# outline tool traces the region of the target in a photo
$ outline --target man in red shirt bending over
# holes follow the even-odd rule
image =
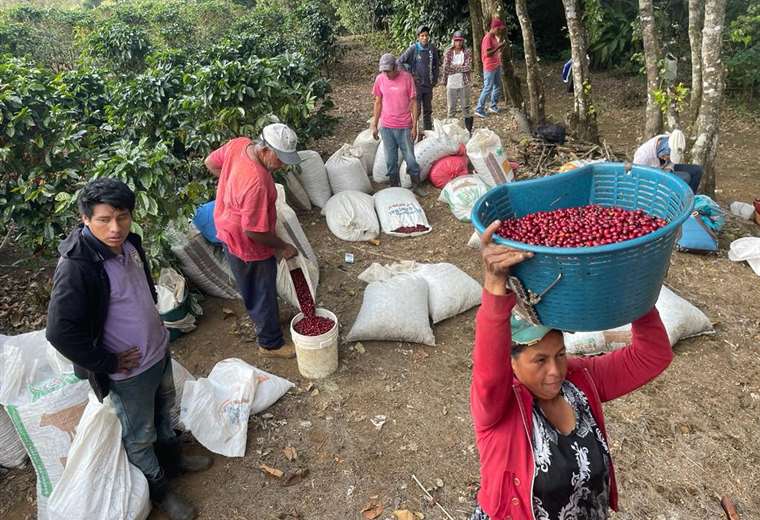
[[[295,354],[293,343],[286,343],[280,326],[276,287],[277,254],[287,259],[298,255],[297,249],[279,238],[275,232],[277,195],[272,173],[286,164],[295,164],[301,161],[296,151],[297,135],[287,125],[277,123],[266,126],[257,142],[245,137],[235,138],[210,154],[204,162],[208,170],[219,179],[214,214],[214,220],[219,240],[224,244],[224,249],[249,315],[255,324],[259,353],[267,357],[292,358]]]

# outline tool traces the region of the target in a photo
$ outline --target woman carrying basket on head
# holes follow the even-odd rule
[[[444,58],[443,73],[447,96],[447,118],[453,118],[460,103],[466,128],[472,135],[473,127],[473,118],[471,98],[472,51],[464,46],[464,37],[462,31],[455,31],[452,37],[452,45],[445,51]]]
[[[477,313],[471,393],[471,407],[481,467],[481,487],[472,520],[493,520],[522,519],[553,520],[561,518],[606,519],[610,508],[617,510],[617,487],[605,427],[602,403],[622,396],[646,384],[662,372],[671,362],[672,352],[666,331],[655,307],[633,323],[631,346],[594,358],[567,358],[561,332],[541,326],[535,326],[512,315],[516,296],[506,288],[510,267],[531,257],[532,253],[493,244],[490,239],[500,223],[496,220],[482,235],[482,255],[485,273],[482,305]]]

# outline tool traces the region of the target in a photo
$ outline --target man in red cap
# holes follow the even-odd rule
[[[483,38],[481,44],[481,57],[483,65],[483,75],[484,83],[475,112],[476,115],[482,118],[486,118],[485,105],[490,95],[491,102],[488,111],[492,113],[498,113],[498,109],[497,105],[501,90],[501,51],[505,44],[499,37],[499,33],[506,28],[504,22],[498,18],[494,18],[491,23],[490,29]]]

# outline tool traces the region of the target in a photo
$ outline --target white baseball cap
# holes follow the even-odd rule
[[[300,163],[302,160],[297,153],[297,136],[295,132],[286,125],[281,123],[276,123],[265,126],[261,135],[261,139],[268,148],[272,149],[283,163],[290,165]]]

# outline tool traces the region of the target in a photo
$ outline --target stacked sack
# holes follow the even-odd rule
[[[387,265],[373,264],[358,277],[367,283],[360,311],[346,339],[352,341],[376,340],[383,341],[404,341],[435,346],[435,338],[429,321],[437,323],[466,311],[480,303],[482,290],[479,283],[454,265],[448,263],[422,264],[410,261]]]
[[[482,128],[475,131],[466,146],[466,151],[477,175],[490,187],[510,182],[514,179],[511,164],[508,160],[500,139],[496,133],[486,128]]]
[[[468,141],[469,133],[455,123],[435,120],[433,131],[425,131],[425,138],[414,145],[415,158],[420,168],[420,180],[423,181],[427,179],[435,162],[445,157],[458,154],[460,147]],[[402,186],[405,186],[405,180],[409,179],[405,162],[401,167],[400,173]],[[412,181],[408,180],[408,186]]]

